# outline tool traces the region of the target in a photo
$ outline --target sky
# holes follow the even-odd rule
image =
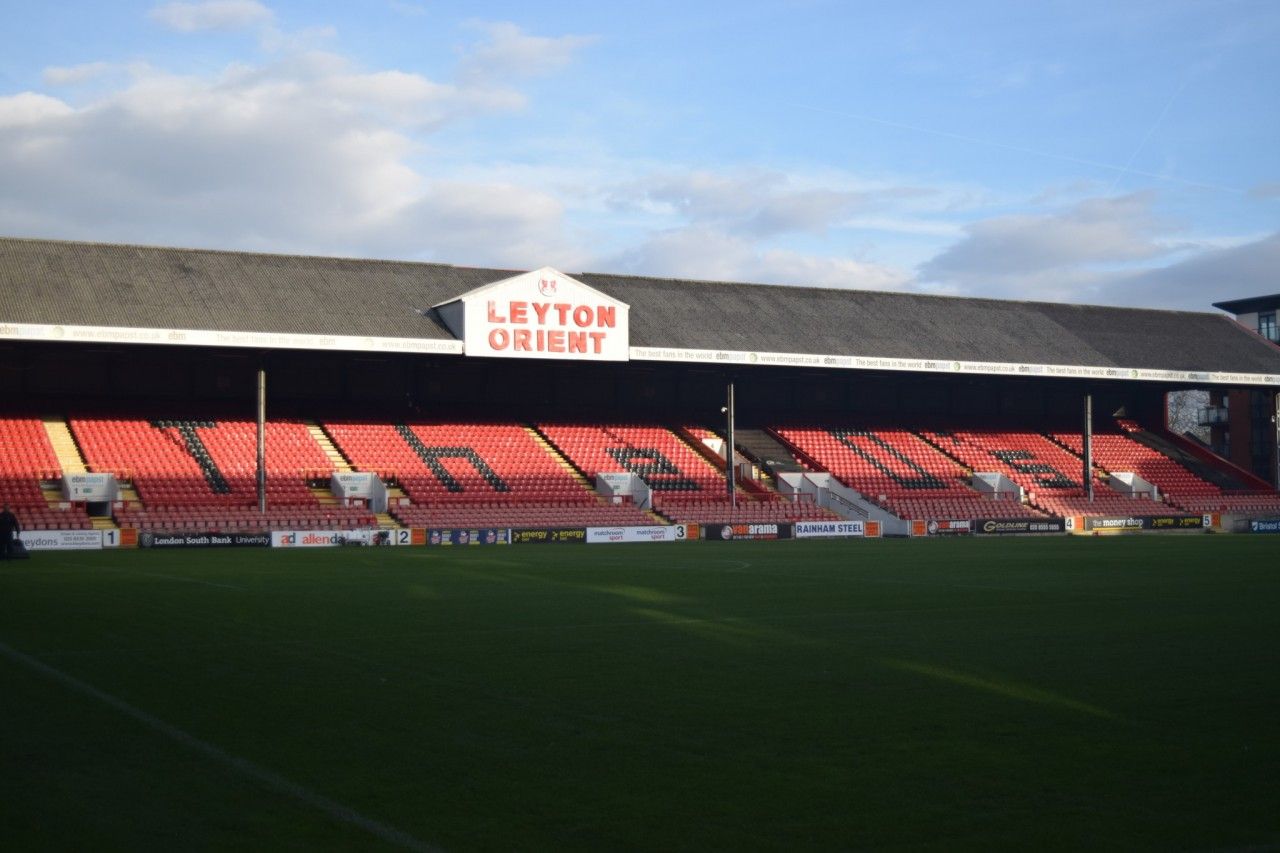
[[[524,270],[550,265],[562,270],[1201,310],[1220,300],[1280,292],[1280,5],[1271,0],[1004,2],[582,2],[445,2],[413,0],[28,3],[0,0],[0,235],[412,260]]]

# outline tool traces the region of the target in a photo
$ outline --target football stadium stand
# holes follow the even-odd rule
[[[82,507],[55,505],[62,503],[56,497],[52,501],[42,484],[60,479],[62,472],[56,455],[40,418],[0,418],[0,503],[8,504],[24,530],[65,530],[88,529],[93,525]]]
[[[0,410],[0,495],[29,527],[111,523],[58,495],[62,475],[111,472],[121,480],[115,522],[172,530],[202,525],[226,530],[361,524],[432,526],[599,525],[823,519],[859,515],[907,531],[905,520],[1198,513],[1269,519],[1280,515],[1273,414],[1280,385],[1280,348],[1227,316],[1205,313],[664,279],[543,269],[516,271],[418,263],[0,238],[0,401],[23,401]],[[1206,388],[1250,408],[1226,451],[1222,423],[1238,416],[1226,403],[1213,409],[1215,445],[1203,448],[1165,428],[1169,391]],[[731,382],[736,389],[736,452],[749,463],[731,498],[725,491],[723,441],[709,431]],[[265,515],[257,514],[255,423],[242,418],[261,377],[270,376]],[[331,492],[327,483],[350,466],[389,481],[366,504]],[[1086,401],[1100,426],[1092,444],[1094,471],[1083,474],[1081,423]],[[628,497],[597,492],[597,474],[630,473]],[[30,418],[29,411],[71,413],[66,423]]]
[[[652,491],[654,509],[675,523],[758,523],[831,519],[840,517],[824,508],[801,501],[792,501],[757,484],[737,490],[736,507],[729,497],[723,471],[671,429],[651,424],[540,424],[539,429],[558,450],[588,477],[593,479],[600,473],[631,473],[641,477]],[[709,433],[685,427],[690,434],[705,436]]]
[[[378,520],[374,514],[360,507],[314,506],[269,507],[265,515],[254,508],[222,506],[126,507],[116,511],[115,518],[121,527],[133,527],[149,531],[200,532],[260,532],[276,530],[352,530],[378,527]]]
[[[1035,518],[1043,515],[1018,501],[982,495],[969,486],[967,469],[908,430],[880,428],[876,430],[815,427],[778,427],[774,432],[822,470],[828,471],[872,501],[900,517],[911,519]]]
[[[975,430],[933,431],[923,433],[929,440],[976,472],[1002,473],[1026,490],[1028,501],[1052,516],[1069,516],[1091,514],[1149,514],[1169,511],[1168,507],[1156,506],[1150,501],[1123,495],[1111,488],[1095,469],[1093,473],[1094,498],[1089,499],[1082,481],[1083,460],[1046,436],[1036,432],[991,429]]]
[[[1214,512],[1280,512],[1280,496],[1272,492],[1244,489],[1227,492],[1220,486],[1202,479],[1169,457],[1135,440],[1130,434],[1141,433],[1141,428],[1131,421],[1118,421],[1115,425],[1092,435],[1092,454],[1096,465],[1109,472],[1132,472],[1158,487],[1171,504],[1189,512],[1198,514]],[[1083,453],[1083,437],[1078,434],[1058,434],[1053,438],[1075,453]]]
[[[411,506],[390,507],[392,515],[406,525],[440,527],[470,526],[627,525],[652,525],[657,519],[634,506],[607,504],[573,469],[555,456],[538,435],[520,424],[489,423],[400,424],[329,421],[324,428],[357,470],[373,472],[399,485],[413,502]]]
[[[256,507],[256,423],[249,421],[198,419],[123,419],[91,417],[71,419],[70,425],[91,471],[112,473],[135,488],[142,502],[149,506],[199,506]],[[307,486],[308,479],[328,479],[333,467],[301,421],[269,421],[266,426],[268,502],[273,505],[317,505],[317,500]]]

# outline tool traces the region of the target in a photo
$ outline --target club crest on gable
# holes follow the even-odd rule
[[[552,297],[557,294],[557,280],[553,278],[540,278],[538,287],[539,291],[543,296]]]

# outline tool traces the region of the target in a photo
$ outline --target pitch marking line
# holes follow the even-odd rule
[[[410,850],[436,853],[439,849],[423,842],[401,830],[363,815],[353,809],[302,786],[250,760],[234,755],[175,726],[123,700],[0,642],[0,656],[36,672],[73,691],[101,702],[163,736],[238,772],[269,789],[313,808],[340,822],[355,826],[384,841]]]

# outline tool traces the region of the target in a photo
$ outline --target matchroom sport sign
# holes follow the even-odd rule
[[[626,361],[629,357],[629,306],[549,267],[544,268],[480,287],[448,302],[434,306],[452,333],[463,340],[466,356],[583,360]]]

